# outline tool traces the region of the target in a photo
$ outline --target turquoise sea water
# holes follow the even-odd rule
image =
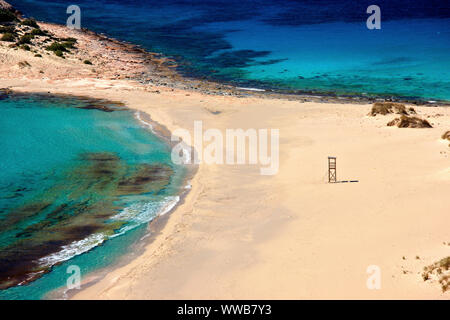
[[[107,102],[72,98],[31,95],[13,95],[0,100],[0,210],[0,285],[0,299],[41,299],[49,290],[64,286],[68,277],[67,265],[79,265],[82,276],[96,269],[113,263],[146,233],[146,223],[154,218],[158,213],[167,211],[177,203],[185,175],[185,169],[171,163],[169,146],[143,126],[136,118],[135,112]],[[94,108],[99,105],[108,107],[108,113]]]
[[[409,99],[450,100],[450,5],[448,1],[434,0],[380,0],[376,2],[381,11],[381,30],[368,30],[366,26],[367,15],[366,10],[374,1],[294,0],[290,1],[260,0],[205,0],[201,1],[189,0],[100,0],[96,1],[78,0],[82,15],[82,26],[174,57],[179,63],[179,71],[191,76],[228,82],[239,86],[327,94],[347,94],[403,97]],[[44,20],[64,24],[67,18],[66,7],[73,2],[67,0],[11,0],[14,4],[26,14]]]
[[[260,52],[271,51],[267,57],[255,57],[255,63],[242,67],[242,78],[249,81],[258,80],[267,83],[269,87],[297,89],[344,94],[362,94],[391,95],[446,100],[450,99],[450,20],[417,19],[405,21],[400,20],[384,22],[381,30],[372,31],[355,22],[343,23],[336,22],[298,26],[294,28],[288,26],[273,26],[253,21],[211,23],[202,27],[208,30],[236,30],[225,37],[232,45],[235,50],[245,50],[249,48]],[[271,64],[264,63],[268,58],[279,62]],[[416,32],[410,32],[412,27]]]

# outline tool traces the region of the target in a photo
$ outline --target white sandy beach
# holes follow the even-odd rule
[[[258,166],[201,165],[192,182],[192,190],[183,203],[171,215],[167,224],[142,255],[127,265],[112,272],[99,282],[74,296],[83,299],[182,299],[222,298],[226,299],[263,298],[309,299],[314,298],[395,298],[448,298],[448,293],[442,294],[438,283],[424,282],[421,277],[422,268],[448,255],[448,197],[450,186],[449,147],[439,136],[450,126],[450,111],[443,107],[415,107],[419,115],[430,118],[434,129],[402,129],[385,126],[391,116],[368,117],[369,105],[303,103],[269,99],[218,97],[160,89],[160,94],[148,92],[143,88],[127,89],[125,84],[113,82],[105,83],[102,89],[94,89],[97,81],[63,82],[51,84],[52,93],[80,94],[123,101],[130,107],[147,112],[156,121],[173,130],[179,128],[192,129],[194,120],[203,120],[204,128],[278,128],[280,132],[280,170],[276,176],[260,176]],[[327,158],[330,154],[338,157],[338,179],[356,179],[359,183],[326,184]],[[9,81],[12,88],[19,91],[48,91],[49,85],[41,81]],[[382,274],[382,289],[368,290],[366,268],[370,265],[380,266]],[[206,109],[222,111],[215,116]]]
[[[34,58],[32,53],[1,48],[2,61],[0,77],[0,86],[20,92],[46,92],[78,95],[124,102],[128,107],[148,113],[153,120],[165,126],[171,131],[182,128],[192,131],[194,120],[202,120],[204,129],[215,128],[221,130],[259,128],[280,129],[280,169],[276,176],[261,176],[256,165],[215,165],[201,164],[192,181],[192,189],[183,203],[171,213],[167,223],[140,256],[124,266],[115,269],[102,279],[75,294],[74,299],[402,299],[449,299],[449,291],[443,293],[437,280],[424,281],[421,275],[423,268],[450,255],[449,213],[450,175],[450,143],[439,138],[450,128],[450,109],[446,107],[414,107],[420,117],[427,119],[434,127],[430,129],[396,128],[385,125],[397,115],[369,117],[370,105],[321,103],[252,97],[219,96],[141,84],[135,81],[90,75],[86,77],[74,72],[87,67],[72,61],[68,70],[63,63],[40,77],[39,70],[54,57]],[[327,156],[337,156],[338,180],[359,180],[358,183],[327,184]],[[371,265],[379,266],[381,271],[381,290],[369,290],[366,285],[368,275],[365,270]],[[31,66],[24,68],[16,67],[21,60],[27,60]],[[87,275],[85,284],[96,275]]]

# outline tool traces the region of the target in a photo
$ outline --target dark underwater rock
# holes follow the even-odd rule
[[[81,107],[77,107],[78,109],[93,110],[99,110],[105,112],[112,112],[117,111],[113,109],[103,105],[90,104],[90,105],[85,106]]]

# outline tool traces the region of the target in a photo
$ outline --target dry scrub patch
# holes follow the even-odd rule
[[[422,277],[424,281],[439,282],[441,286],[443,292],[446,292],[450,287],[450,257],[447,257],[429,266],[424,267],[424,272],[422,273]]]

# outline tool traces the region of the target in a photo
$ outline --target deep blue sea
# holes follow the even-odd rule
[[[103,101],[35,95],[13,95],[0,98],[0,290],[0,299],[39,299],[53,289],[65,286],[68,277],[67,266],[78,265],[82,276],[115,262],[122,255],[138,240],[146,234],[146,224],[159,214],[166,212],[178,202],[180,193],[183,189],[185,168],[172,164],[169,145],[150,132],[137,113]],[[108,107],[108,113],[94,108],[99,105]]]
[[[230,82],[239,86],[266,88],[329,94],[346,94],[391,96],[432,100],[450,100],[450,2],[439,0],[363,0],[359,1],[303,0],[288,1],[270,0],[253,1],[243,0],[168,0],[164,1],[148,0],[79,0],[75,3],[81,7],[82,26],[174,57],[180,62],[180,71],[191,76]],[[10,0],[23,12],[38,19],[64,24],[67,18],[66,7],[74,1],[68,0]],[[373,4],[379,5],[381,12],[381,30],[370,30],[366,27],[367,7]]]

